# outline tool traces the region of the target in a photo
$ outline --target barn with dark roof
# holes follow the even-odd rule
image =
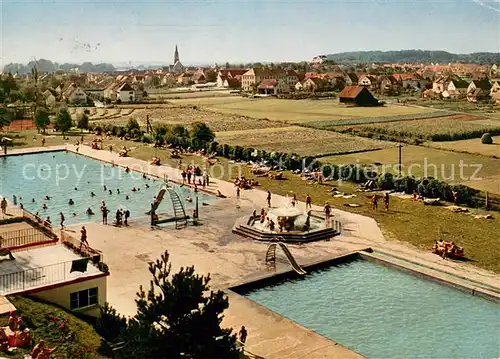
[[[339,102],[347,104],[354,104],[360,106],[374,106],[379,105],[379,101],[375,98],[367,88],[363,86],[359,86],[347,86],[343,89],[339,95]]]

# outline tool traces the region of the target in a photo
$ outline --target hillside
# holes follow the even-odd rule
[[[31,61],[27,64],[15,63],[9,63],[4,68],[2,72],[22,75],[31,73],[32,68],[36,65],[39,73],[51,73],[58,70],[69,71],[77,69],[80,72],[88,72],[101,73],[107,71],[114,71],[115,67],[111,64],[107,63],[93,64],[90,62],[85,62],[81,64],[77,64],[67,63],[61,64],[44,59],[41,59],[37,61]]]
[[[399,51],[369,51],[347,52],[326,55],[328,59],[338,63],[347,62],[361,63],[384,62],[396,62],[437,63],[445,63],[456,62],[489,64],[500,63],[500,53],[495,53],[485,52],[466,54],[455,54],[444,51],[422,50],[403,50]]]

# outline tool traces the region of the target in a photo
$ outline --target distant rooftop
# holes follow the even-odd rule
[[[22,251],[17,251],[13,253],[15,260],[9,260],[8,257],[0,257],[0,294],[4,295],[17,293],[23,291],[74,280],[78,278],[93,276],[102,273],[100,270],[89,261],[85,272],[79,272],[77,271],[70,273],[72,266],[74,260],[79,260],[84,259],[65,246],[60,244],[37,248],[33,248]]]

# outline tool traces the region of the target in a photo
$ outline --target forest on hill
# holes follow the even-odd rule
[[[52,73],[58,70],[66,72],[72,71],[100,73],[107,71],[114,71],[116,67],[109,63],[92,64],[91,62],[86,62],[79,64],[65,63],[61,64],[44,59],[41,59],[36,61],[31,61],[27,64],[15,63],[10,63],[4,66],[3,72],[6,73],[17,74],[22,75],[31,73],[33,67],[36,66],[39,73]]]
[[[500,53],[482,52],[466,54],[455,54],[444,51],[422,50],[402,50],[400,51],[368,51],[346,52],[327,55],[327,59],[339,63],[347,62],[352,63],[363,63],[386,62],[391,63],[398,62],[421,63],[438,63],[442,64],[456,62],[467,63],[490,64],[500,63]]]

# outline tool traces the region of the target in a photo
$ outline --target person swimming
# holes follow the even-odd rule
[[[117,189],[117,194],[120,194],[120,189]]]
[[[91,197],[95,197],[96,196],[94,192],[91,192]]]
[[[86,214],[90,216],[91,215],[95,215],[95,214],[89,206],[86,211]]]
[[[185,201],[186,199],[186,201],[191,203],[193,201],[192,198],[188,196],[189,197],[186,197]]]
[[[46,200],[50,200],[50,198],[47,194],[44,198]]]
[[[104,185],[103,188],[104,191],[108,190],[107,189],[106,185]]]
[[[138,191],[137,190],[134,186],[131,191],[134,192]]]
[[[150,187],[146,182],[145,186],[146,188],[150,188]]]
[[[107,191],[109,192],[109,195],[112,195],[112,190]]]
[[[72,215],[74,217],[78,216],[77,215],[77,213],[73,212]]]
[[[36,202],[35,198],[32,198],[32,203],[35,203]]]
[[[43,203],[42,208],[43,209],[45,210],[49,208],[48,207],[45,203]]]
[[[75,191],[79,189],[77,188],[76,186],[74,189]]]
[[[74,202],[71,198],[68,202],[69,205],[74,205]]]

